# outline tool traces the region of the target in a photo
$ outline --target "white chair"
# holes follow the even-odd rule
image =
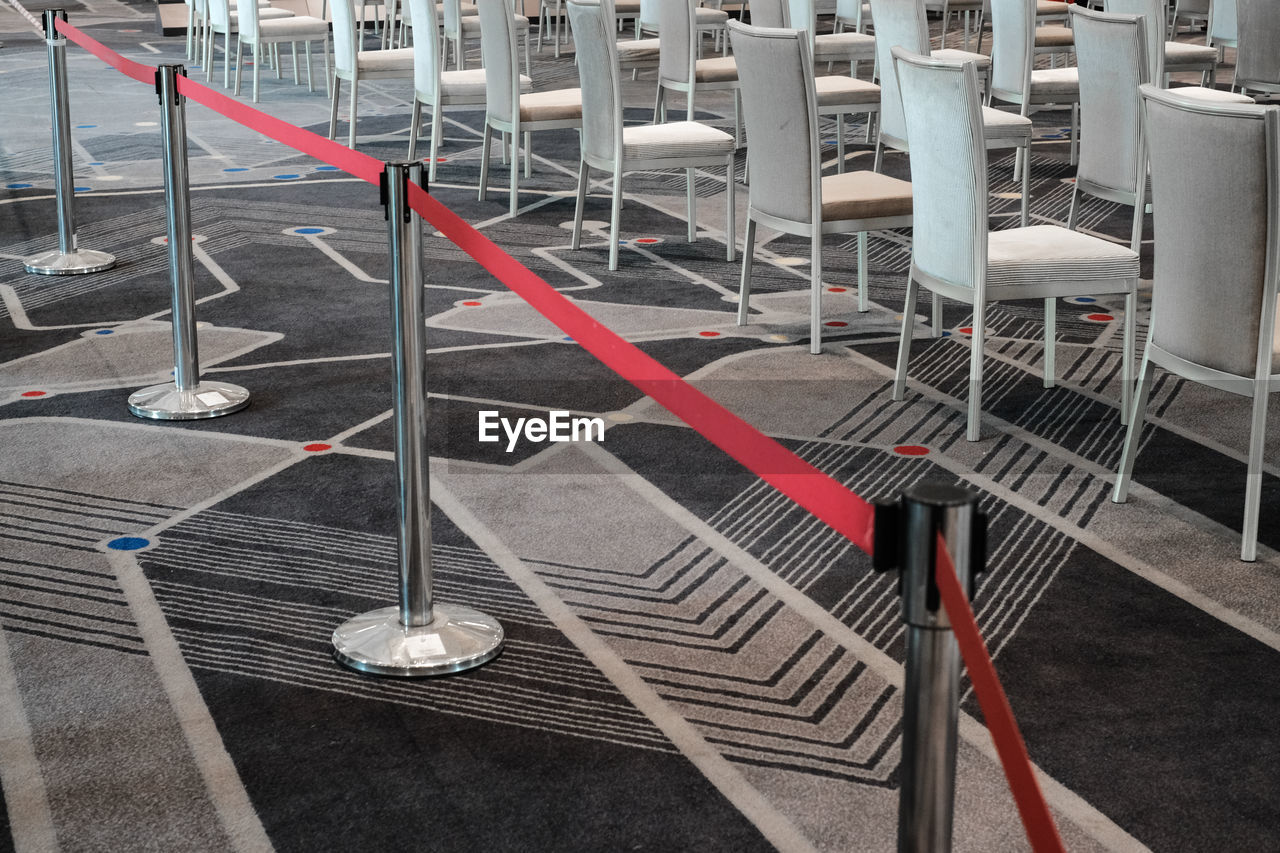
[[[1174,0],[1167,39],[1172,40],[1177,36],[1179,20],[1186,20],[1193,25],[1198,22],[1207,22],[1210,15],[1210,0]]]
[[[1125,294],[1121,419],[1125,418],[1130,402],[1139,254],[1108,241],[1051,225],[988,231],[987,167],[975,64],[930,59],[895,47],[892,51],[899,80],[910,148],[915,207],[912,258],[893,393],[894,400],[903,400],[918,288],[922,285],[934,293],[972,305],[969,394],[966,437],[972,442],[979,439],[987,303],[995,301],[1043,298],[1046,317],[1044,387],[1053,386],[1056,299],[1084,295]]]
[[[539,33],[538,48],[540,53],[546,35],[551,31],[551,23],[554,18],[555,25],[552,39],[554,47],[554,56],[558,59],[560,55],[561,43],[567,43],[569,36],[569,23],[565,13],[564,0],[540,0],[539,9]]]
[[[715,45],[722,55],[726,53],[728,46],[725,27],[729,14],[721,9],[695,4],[695,28],[699,36],[709,34],[713,36]],[[640,11],[635,32],[635,39],[639,40],[643,34],[659,34],[661,23],[660,9],[664,0],[640,0]],[[701,38],[698,38],[695,55],[701,57]]]
[[[912,184],[870,171],[854,171],[823,178],[819,161],[817,97],[807,40],[797,30],[750,27],[731,21],[728,28],[740,70],[749,144],[753,163],[740,284],[738,325],[747,323],[757,222],[784,233],[810,238],[810,353],[821,353],[822,238],[826,234],[858,234],[859,311],[867,311],[867,232],[912,225]]]
[[[810,51],[814,63],[848,62],[850,66],[850,77],[856,77],[859,61],[875,61],[875,37],[862,32],[841,32],[818,35],[817,30],[817,12],[815,0],[786,0],[785,11],[786,17],[785,26],[808,32]],[[753,23],[758,23],[755,18],[753,9]]]
[[[482,28],[482,54],[484,65],[486,100],[486,115],[479,192],[479,200],[486,200],[492,131],[510,135],[510,215],[515,216],[518,210],[519,146],[523,132],[525,157],[524,164],[526,178],[531,175],[531,131],[562,128],[582,128],[582,98],[580,89],[563,89],[528,93],[527,80],[519,75],[516,19],[507,0],[477,0]],[[433,144],[437,136],[433,129]]]
[[[466,41],[481,39],[481,24],[480,17],[476,15],[467,16],[463,14],[461,0],[444,0],[440,5],[443,9],[443,21],[444,37],[453,47],[453,52],[458,70],[466,70]],[[513,14],[514,25],[518,35],[523,37],[525,49],[525,73],[531,76],[530,33],[530,23],[527,17]],[[443,67],[447,68],[449,56],[445,55]]]
[[[818,116],[837,118],[837,169],[842,173],[846,167],[844,121],[844,115],[865,115],[867,122],[867,140],[870,141],[872,117],[880,111],[881,89],[878,85],[849,76],[826,75],[814,78]],[[753,25],[769,29],[790,29],[789,0],[753,0],[750,8]]]
[[[1238,48],[1238,17],[1236,0],[1214,0],[1211,4],[1207,43],[1216,49],[1219,65],[1225,60],[1225,47]]]
[[[986,78],[990,75],[990,59],[982,55],[954,49],[939,49],[931,53],[926,4],[921,0],[871,0],[877,19],[877,51],[879,68],[893,69],[891,47],[900,46],[910,52],[952,61],[973,61]],[[906,137],[905,121],[896,76],[892,72],[881,75],[881,107],[876,149],[873,170],[880,172],[883,161],[883,154],[886,147],[905,152],[909,150]],[[1033,133],[1032,121],[1027,117],[983,106],[981,110],[985,145],[988,149],[1019,148],[1025,156],[1029,156]],[[1021,226],[1028,226],[1030,183],[1030,169],[1022,169]]]
[[[871,4],[865,0],[836,0],[835,20],[833,30],[838,33],[843,32],[846,27],[851,27],[855,32],[866,33],[868,24],[872,23],[872,13]]]
[[[314,92],[311,47],[313,40],[322,44],[326,90],[329,85],[329,24],[324,19],[308,16],[296,16],[276,19],[260,20],[256,3],[247,3],[238,13],[239,31],[237,35],[235,51],[235,95],[240,95],[242,71],[242,49],[246,44],[252,48],[253,62],[253,103],[259,103],[260,71],[264,54],[262,47],[287,43],[292,45],[295,85],[299,78],[297,45],[301,41],[305,46],[308,92]]]
[[[686,169],[688,238],[691,243],[696,240],[696,209],[693,174],[695,168],[724,166],[725,172],[726,202],[726,257],[731,262],[735,257],[734,141],[731,135],[697,122],[689,121],[624,127],[612,0],[568,0],[569,16],[574,30],[583,102],[583,127],[572,248],[579,249],[589,171],[592,167],[611,173],[613,181],[612,203],[609,237],[609,270],[618,269],[618,238],[624,173],[637,170]]]
[[[741,104],[736,63],[732,57],[697,59],[697,51],[700,35],[696,20],[697,0],[662,0],[660,11],[660,56],[654,119],[655,124],[666,120],[666,96],[668,91],[686,93],[686,119],[693,120],[697,91],[732,91],[734,98],[734,138],[736,146],[741,147]]]
[[[224,35],[224,88],[230,87],[231,47],[231,35],[237,32],[238,16],[229,0],[204,0],[207,18],[204,34],[204,65],[207,81],[212,78],[216,38],[218,34]],[[257,8],[260,20],[271,20],[292,17],[293,13],[287,10],[270,8],[263,9],[259,4]]]
[[[1124,503],[1142,437],[1145,412],[1155,366],[1208,386],[1252,398],[1241,553],[1241,560],[1256,560],[1268,397],[1280,389],[1280,341],[1277,337],[1277,289],[1280,272],[1280,114],[1275,107],[1212,103],[1182,97],[1179,89],[1163,91],[1149,85],[1142,88],[1154,200],[1155,261],[1150,330],[1138,376],[1137,389],[1112,500]]]
[[[1070,161],[1073,165],[1077,160],[1079,88],[1076,68],[1034,69],[1036,20],[1033,6],[1025,0],[992,0],[992,26],[993,30],[992,77],[987,96],[988,107],[995,100],[1018,105],[1023,116],[1047,105],[1069,106],[1071,110]]]
[[[333,0],[334,76],[331,98],[330,124],[328,138],[335,139],[342,79],[351,82],[348,147],[355,148],[359,87],[360,79],[412,79],[414,75],[414,51],[409,48],[401,48],[371,51],[359,50],[359,40],[351,0]]]
[[[1144,19],[1145,52],[1150,70],[1149,79],[1145,81],[1161,87],[1167,87],[1169,74],[1181,72],[1201,72],[1203,84],[1213,80],[1216,72],[1217,50],[1211,47],[1164,40],[1165,30],[1163,19],[1164,0],[1105,0],[1105,10],[1109,13],[1138,16]]]

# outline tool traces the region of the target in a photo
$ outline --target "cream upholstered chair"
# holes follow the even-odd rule
[[[1177,34],[1179,20],[1189,21],[1193,25],[1199,21],[1207,21],[1210,15],[1210,6],[1211,0],[1174,0],[1172,12],[1170,18],[1170,25],[1167,38],[1172,41]]]
[[[1280,111],[1276,107],[1215,103],[1182,97],[1180,89],[1162,91],[1148,85],[1141,89],[1148,136],[1154,204],[1155,261],[1150,330],[1138,376],[1137,389],[1112,500],[1125,502],[1141,437],[1154,366],[1214,388],[1253,398],[1240,559],[1252,562],[1256,557],[1268,396],[1280,389],[1280,340],[1277,336],[1277,286],[1280,279]]]
[[[701,36],[708,34],[713,36],[716,46],[722,54],[726,53],[728,46],[725,27],[728,17],[728,13],[718,8],[701,5],[695,2],[695,27],[699,37],[696,43],[695,55],[701,58]],[[640,11],[635,32],[635,39],[639,40],[643,34],[660,34],[661,16],[660,10],[664,0],[640,0]]]
[[[734,139],[729,134],[694,121],[624,127],[621,88],[611,0],[568,0],[569,16],[574,29],[583,102],[583,120],[580,163],[572,247],[579,249],[589,169],[594,167],[611,173],[613,180],[611,219],[609,235],[609,270],[618,269],[618,237],[624,173],[637,170],[686,169],[688,240],[696,240],[696,208],[692,170],[708,166],[722,166],[725,170],[726,202],[726,259],[734,260]]]
[[[741,103],[736,62],[732,57],[697,59],[697,47],[700,37],[696,21],[697,0],[662,0],[660,11],[660,56],[654,119],[655,123],[666,120],[666,96],[669,91],[686,93],[686,119],[693,119],[697,91],[732,90],[734,97],[734,140],[736,146],[741,146]]]
[[[296,16],[274,19],[260,20],[257,4],[249,1],[237,14],[239,27],[234,55],[235,63],[235,95],[240,95],[242,71],[242,49],[246,44],[253,49],[253,103],[259,102],[260,69],[264,58],[262,47],[289,42],[292,46],[295,84],[299,78],[297,45],[300,41],[305,44],[308,91],[314,91],[311,49],[311,42],[321,42],[324,65],[326,88],[329,84],[329,24],[324,19],[308,16]]]
[[[328,139],[334,139],[336,135],[338,109],[342,79],[351,82],[348,147],[355,148],[359,87],[360,79],[412,79],[414,72],[414,51],[408,48],[368,51],[361,50],[351,0],[333,0],[334,74]]]
[[[858,62],[875,60],[875,36],[860,32],[842,32],[818,35],[817,30],[817,13],[816,0],[786,0],[785,11],[786,17],[785,26],[808,32],[810,50],[814,63],[850,62],[850,76],[856,77]],[[760,25],[754,14],[756,8],[752,5],[753,23]]]
[[[986,161],[975,64],[932,59],[893,48],[893,54],[900,85],[910,148],[915,207],[912,259],[893,394],[894,399],[903,400],[918,288],[922,285],[934,293],[973,305],[967,435],[969,441],[979,440],[986,308],[991,301],[1043,298],[1046,316],[1044,386],[1052,387],[1056,298],[1117,293],[1125,294],[1124,339],[1121,376],[1123,420],[1130,402],[1139,254],[1108,241],[1049,224],[988,232]]]
[[[890,71],[881,75],[881,109],[874,165],[874,171],[881,171],[884,149],[888,147],[901,151],[908,151],[902,103],[890,51],[892,47],[900,46],[913,53],[930,55],[930,39],[924,0],[871,0],[877,19],[877,51],[879,67]],[[988,149],[1018,147],[1029,157],[1033,133],[1032,121],[1027,117],[983,106],[981,110],[985,144]],[[987,77],[990,72],[990,60],[986,56],[953,49],[932,51],[932,57],[956,61],[973,61]],[[1028,225],[1030,185],[1030,169],[1022,169],[1021,225]]]
[[[441,4],[443,15],[443,29],[446,42],[452,44],[454,57],[458,70],[466,70],[466,40],[480,40],[482,24],[479,15],[464,15],[461,0],[444,0]],[[531,76],[530,34],[530,23],[527,17],[513,13],[514,28],[518,36],[523,38],[525,51],[525,73]],[[442,68],[447,68],[449,56],[445,55]]]
[[[431,136],[429,156],[428,179],[435,180],[438,162],[438,153],[443,134],[443,111],[446,106],[483,107],[487,100],[487,83],[485,69],[443,71],[440,51],[442,44],[435,3],[430,0],[409,0],[409,12],[414,21],[413,64],[414,96],[407,159],[415,160],[422,123],[422,106],[431,108]],[[526,76],[517,76],[517,84],[521,93],[532,91],[532,81]]]
[[[206,23],[204,28],[203,61],[207,81],[211,79],[213,69],[216,37],[221,33],[224,37],[224,88],[230,87],[231,49],[231,35],[238,32],[238,6],[228,0],[203,0]],[[271,20],[293,17],[293,13],[287,10],[270,8],[262,8],[259,3],[256,7],[260,21]]]
[[[526,178],[531,174],[531,131],[564,128],[580,128],[582,124],[582,100],[580,88],[530,92],[519,74],[517,54],[517,24],[508,0],[477,0],[482,28],[482,56],[484,61],[486,114],[479,191],[479,200],[486,200],[492,131],[510,135],[510,215],[515,216],[518,210],[519,154],[522,133],[524,142],[524,166]]]
[[[992,54],[992,77],[987,96],[988,106],[995,100],[1019,105],[1022,116],[1028,115],[1037,108],[1052,104],[1071,107],[1070,163],[1076,163],[1078,139],[1078,112],[1079,90],[1076,68],[1034,69],[1034,40],[1035,22],[1034,7],[1025,0],[992,0],[993,49]]]
[[[815,77],[815,90],[818,116],[835,117],[837,122],[837,166],[839,172],[844,172],[846,163],[845,148],[844,115],[861,114],[867,116],[869,141],[872,116],[880,111],[881,89],[878,85],[849,76],[828,75]],[[788,5],[789,0],[753,0],[750,7],[752,25],[770,29],[785,29],[790,27]]]
[[[729,22],[729,31],[740,70],[749,148],[757,162],[769,164],[764,168],[753,168],[742,264],[738,325],[747,323],[755,238],[757,223],[784,233],[809,237],[811,295],[810,352],[821,352],[822,238],[826,233],[858,234],[859,309],[867,310],[867,231],[910,226],[912,219],[912,184],[867,170],[822,177],[818,151],[817,98],[807,40],[797,30],[760,28]]]
[[[1280,92],[1280,4],[1272,0],[1237,0],[1239,34],[1235,83],[1244,91]]]
[[[1164,0],[1105,0],[1105,10],[1109,13],[1138,16],[1144,19],[1145,52],[1150,71],[1148,82],[1161,87],[1167,86],[1167,75],[1179,72],[1201,72],[1203,82],[1208,82],[1216,76],[1217,50],[1211,47],[1164,40],[1165,28],[1163,18]]]

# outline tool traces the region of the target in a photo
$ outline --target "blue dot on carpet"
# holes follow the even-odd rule
[[[146,547],[151,544],[150,540],[141,537],[125,536],[114,539],[107,543],[107,547],[114,550],[127,551],[139,550]]]

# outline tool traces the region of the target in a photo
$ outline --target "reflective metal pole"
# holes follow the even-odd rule
[[[43,14],[43,23],[48,51],[50,96],[53,133],[54,176],[59,236],[59,249],[28,258],[24,262],[27,272],[44,275],[70,275],[96,272],[112,268],[116,261],[114,256],[104,252],[78,248],[75,231],[74,206],[74,178],[70,129],[70,113],[65,53],[67,40],[57,33],[55,21],[67,19],[65,10],[46,10]]]
[[[422,163],[386,165],[384,190],[389,230],[393,356],[393,401],[399,506],[397,539],[400,574],[400,604],[359,615],[340,626],[332,636],[336,659],[348,667],[367,673],[407,677],[439,675],[466,670],[483,664],[500,654],[504,636],[502,627],[493,618],[467,607],[433,601],[432,586],[425,354],[425,312],[421,262],[421,219],[408,205],[407,182],[422,183]]]
[[[903,737],[900,769],[899,850],[905,853],[944,853],[951,849],[955,781],[957,724],[961,657],[935,581],[937,532],[941,531],[961,584],[972,595],[974,575],[981,570],[985,540],[985,518],[976,512],[976,495],[967,489],[943,483],[920,483],[905,493],[899,503],[877,505],[875,559],[876,569],[899,568],[906,637],[906,667],[903,700]]]
[[[167,64],[157,68],[157,85],[161,106],[169,267],[172,290],[172,317],[174,352],[174,381],[144,388],[131,395],[128,402],[131,413],[142,418],[165,420],[205,419],[229,414],[247,407],[250,393],[240,386],[223,382],[201,381],[198,356],[194,287],[194,265],[191,247],[190,207],[185,120],[185,99],[177,90],[177,78],[186,74],[181,64]]]

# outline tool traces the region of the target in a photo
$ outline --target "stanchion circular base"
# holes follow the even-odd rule
[[[81,249],[71,253],[65,253],[55,250],[29,258],[24,262],[26,272],[42,275],[71,275],[92,273],[108,269],[115,265],[117,259],[112,255],[101,251]]]
[[[335,630],[332,639],[335,657],[340,663],[362,672],[387,676],[418,677],[449,674],[477,667],[495,658],[503,648],[504,632],[499,623],[491,617],[465,606],[433,604],[433,621],[426,626],[407,628],[401,623],[399,607],[387,607],[354,617]]]
[[[218,382],[200,382],[194,389],[180,390],[172,383],[153,386],[137,391],[129,397],[128,404],[130,412],[138,417],[161,420],[187,420],[213,418],[233,413],[246,407],[249,403],[249,391],[234,384]]]

